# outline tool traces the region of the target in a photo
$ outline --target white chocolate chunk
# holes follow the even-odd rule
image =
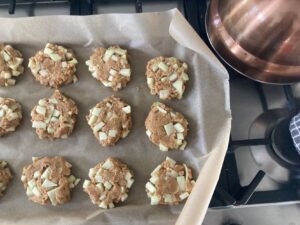
[[[129,105],[127,106],[122,108],[122,111],[128,114],[131,113],[131,106]]]
[[[146,130],[146,134],[150,139],[152,132],[150,130]]]
[[[61,115],[60,111],[59,111],[55,109],[54,108],[53,115],[55,117],[59,117]]]
[[[50,189],[57,186],[57,184],[47,179],[45,180],[44,181],[42,185],[42,187],[47,188],[45,189]]]
[[[182,200],[186,199],[189,195],[189,193],[188,192],[184,192],[184,193],[179,195],[180,199]]]
[[[39,99],[38,105],[43,106],[47,105],[46,104],[46,100],[45,99],[41,99],[40,101]]]
[[[96,132],[100,131],[105,125],[102,121],[100,122],[93,127],[93,131]]]
[[[51,53],[52,55],[53,51],[53,50],[47,47],[45,47],[44,52],[44,54],[48,55],[49,57]]]
[[[109,60],[114,53],[114,50],[112,49],[107,49],[105,52],[104,57],[103,55],[103,60],[106,62]]]
[[[117,130],[109,130],[108,135],[110,137],[116,137],[116,136],[118,132]]]
[[[176,136],[177,134],[177,139],[180,140],[184,140],[184,136],[183,133],[177,133]]]
[[[45,116],[46,112],[46,108],[38,105],[36,108],[36,112],[39,114],[41,114]]]
[[[36,188],[36,181],[33,179],[27,182],[29,183],[27,183],[28,187],[32,190],[35,186]]]
[[[117,71],[113,69],[110,69],[109,74],[113,76],[117,74]]]
[[[169,123],[165,125],[164,124],[164,128],[167,135],[169,136],[173,133],[174,129],[173,123]]]
[[[151,183],[156,184],[156,183],[159,179],[159,177],[157,176],[152,176],[150,179],[150,181]]]
[[[33,177],[36,178],[37,178],[41,175],[39,171],[35,171]]]
[[[102,176],[97,173],[95,177],[95,179],[97,183],[101,183],[103,180]]]
[[[154,79],[149,77],[147,77],[147,83],[150,88],[152,88],[154,84]]]
[[[164,114],[168,113],[167,112],[167,111],[162,108],[158,106],[156,106],[158,110]]]
[[[175,128],[177,132],[181,133],[184,132],[184,128],[180,123],[176,123],[174,126],[174,128]]]
[[[157,172],[161,169],[161,165],[159,165],[152,171],[151,176],[154,176],[156,172]]]
[[[130,77],[131,73],[131,70],[129,69],[122,69],[118,72],[122,75],[125,76]]]
[[[186,148],[187,142],[185,140],[180,147],[180,148],[178,149],[183,150]]]
[[[161,197],[157,195],[153,195],[152,197],[151,195],[151,203],[149,204],[154,205],[158,205],[161,199]]]
[[[180,95],[183,93],[183,81],[182,80],[179,80],[175,81],[172,85],[177,91]]]
[[[90,178],[94,177],[96,173],[96,169],[92,168],[90,168],[89,171],[88,175]]]
[[[110,182],[106,181],[104,184],[105,188],[108,190],[110,190],[112,188],[112,184]]]
[[[156,190],[155,186],[150,182],[147,182],[146,184],[146,188],[150,193],[154,193]]]
[[[94,107],[92,110],[92,115],[97,116],[99,116],[100,112],[101,114],[102,109],[100,108]]]
[[[162,151],[168,151],[168,147],[167,147],[164,145],[160,143],[159,145],[159,149]]]
[[[32,126],[34,128],[41,129],[45,130],[46,128],[46,123],[39,121],[33,121]]]
[[[119,48],[115,48],[115,52],[118,54],[123,56],[124,55],[127,53],[127,50],[126,50]]]
[[[102,141],[106,140],[107,138],[107,134],[104,132],[99,132],[99,140]]]
[[[160,90],[159,93],[159,97],[162,99],[167,99],[169,95],[170,91],[168,90]]]
[[[181,77],[184,81],[188,81],[189,79],[188,75],[186,73],[182,73]]]
[[[123,202],[128,198],[128,194],[126,193],[124,193],[121,197],[121,201]]]
[[[158,67],[160,69],[165,72],[169,71],[168,70],[168,66],[163,62],[159,62]]]
[[[103,163],[102,168],[108,170],[112,168],[113,166],[112,162],[110,160],[106,160],[104,164]]]
[[[126,184],[127,188],[131,188],[132,184],[133,186],[134,180],[135,179],[131,179],[127,180],[127,186]]]
[[[90,125],[92,125],[95,121],[96,123],[97,117],[96,116],[92,115],[89,120],[88,123]]]
[[[165,202],[168,203],[173,203],[173,200],[172,195],[168,194],[164,194],[164,196],[163,197]]]
[[[172,168],[176,165],[176,161],[169,157],[166,157],[166,161],[169,162],[170,167],[172,167]]]
[[[35,187],[32,189],[32,193],[37,197],[41,196],[40,195],[40,192],[37,187]]]
[[[57,62],[57,61],[61,61],[62,57],[61,59],[61,56],[55,53],[52,53],[49,55],[51,59]]]
[[[175,81],[177,78],[177,74],[176,73],[172,73],[174,74],[170,75],[169,80],[171,81]]]
[[[55,129],[50,127],[47,127],[47,133],[52,134],[55,132]]]
[[[50,103],[54,104],[58,104],[58,100],[54,98],[50,98],[49,101]]]
[[[175,179],[177,179],[177,181],[180,191],[185,191],[186,189],[186,181],[184,176],[179,176]]]
[[[51,190],[47,192],[47,194],[51,202],[51,204],[55,206],[56,204],[57,206],[56,194],[57,188],[52,190]]]
[[[43,179],[48,179],[48,178],[50,174],[51,170],[48,166],[45,171],[43,173],[41,177]]]
[[[158,68],[158,64],[153,64],[151,68],[152,71],[155,72],[157,71],[159,67]]]
[[[101,208],[107,209],[107,205],[103,202],[101,202],[98,206]]]

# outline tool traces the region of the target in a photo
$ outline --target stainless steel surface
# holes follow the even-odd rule
[[[250,147],[252,155],[259,168],[263,170],[266,174],[268,176],[274,180],[281,183],[288,182],[290,177],[290,170],[285,167],[277,162],[275,158],[276,156],[268,147],[270,146],[264,145],[260,145],[258,146],[252,146]],[[281,119],[290,117],[288,111],[284,109],[274,109],[269,111],[258,116],[250,128],[249,135],[249,139],[254,139],[264,138],[270,133],[273,128]]]
[[[299,55],[300,49],[300,13],[299,15],[300,4],[299,0],[221,0],[211,0],[210,7],[207,15],[206,26],[208,35],[211,43],[220,57],[232,67],[240,73],[252,79],[268,83],[291,83],[300,81],[300,59]]]

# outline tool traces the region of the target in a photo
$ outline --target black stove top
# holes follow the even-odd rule
[[[230,139],[229,145],[218,184],[209,207],[221,207],[245,205],[289,202],[300,201],[300,173],[299,156],[293,150],[294,147],[288,130],[288,125],[291,118],[299,108],[298,101],[294,98],[291,86],[283,86],[286,104],[286,108],[276,109],[276,110],[268,108],[266,97],[261,84],[253,81],[255,88],[260,100],[263,112],[252,124],[249,131],[249,139],[237,140]],[[89,15],[95,13],[95,5],[99,2],[93,0],[45,1],[41,0],[32,1],[0,0],[0,7],[6,7],[9,13],[13,15],[18,6],[29,5],[35,6],[41,4],[46,5],[67,4],[70,10],[70,15]],[[205,15],[207,7],[207,0],[181,0],[184,15],[208,46],[210,46],[205,29]],[[240,181],[237,164],[241,163],[236,158],[236,149],[242,146],[249,146],[244,150],[251,151],[253,158],[260,167],[260,169],[249,184],[242,186]],[[279,188],[275,190],[270,190],[256,191],[256,189],[266,174],[281,184]],[[102,3],[111,4],[121,2],[131,4],[135,8],[135,12],[139,13],[143,12],[143,5],[149,1],[159,3],[167,1],[151,0],[138,0],[124,1],[103,0]],[[247,79],[243,77],[226,65],[223,65],[228,69],[231,81]],[[277,177],[280,171],[281,176]]]

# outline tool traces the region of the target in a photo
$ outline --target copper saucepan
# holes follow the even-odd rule
[[[209,39],[212,45],[221,58],[233,68],[242,74],[252,79],[266,83],[281,84],[286,84],[300,81],[300,0],[211,0],[206,17],[206,28]]]

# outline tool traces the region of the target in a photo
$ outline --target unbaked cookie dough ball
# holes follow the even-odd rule
[[[179,164],[174,160],[168,157],[167,156],[166,160],[156,167],[151,174],[151,179],[145,184],[147,194],[151,201],[151,205],[166,204],[170,205],[174,205],[178,204],[189,196],[195,183],[192,176],[192,172],[190,168],[185,164]]]
[[[124,138],[129,134],[132,125],[131,112],[131,106],[124,102],[118,97],[111,96],[106,98],[90,110],[89,115],[86,116],[87,121],[93,132],[95,136],[99,141],[102,146],[111,146],[115,144],[119,139]]]
[[[182,62],[174,57],[168,57],[170,58],[160,56],[152,59],[147,63],[146,71],[147,83],[149,88],[152,95],[158,95],[160,99],[181,99],[183,94],[185,90],[186,83],[189,79],[187,72],[188,67],[186,63]]]
[[[3,196],[4,192],[7,188],[8,185],[12,179],[13,178],[10,169],[8,167],[8,163],[6,161],[2,160],[0,160],[0,197]]]
[[[43,86],[49,86],[53,88],[58,88],[63,85],[79,81],[78,80],[75,74],[77,61],[72,50],[64,48],[63,46],[48,43],[43,50],[38,51],[35,56],[34,56],[29,59],[29,63],[28,67],[30,68],[32,73],[36,80],[40,82]]]
[[[24,71],[24,67],[22,65],[23,61],[23,57],[21,53],[20,52],[9,45],[0,44],[0,86],[4,87],[9,86],[14,86],[16,82],[16,78],[20,76]]]
[[[74,177],[71,173],[71,169],[72,165],[61,157],[56,156],[54,157],[45,157],[39,158],[33,157],[32,159],[33,163],[24,167],[22,173],[21,180],[26,190],[26,194],[31,201],[44,205],[50,202],[52,205],[63,204],[71,200],[71,190],[79,183],[80,179]]]
[[[6,134],[13,132],[19,126],[22,119],[22,111],[21,106],[16,100],[9,98],[4,98],[0,97],[0,137]]]
[[[180,113],[176,112],[171,108],[160,102],[155,102],[151,107],[151,109],[146,119],[145,124],[146,130],[146,134],[151,142],[159,146],[160,151],[167,151],[170,149],[175,149],[184,150],[187,144],[186,140],[185,140],[188,133],[188,123],[184,116]]]
[[[118,46],[112,46],[107,49],[103,48],[96,48],[93,53],[90,57],[90,59],[86,61],[86,65],[89,67],[89,71],[91,72],[93,77],[100,81],[103,85],[107,87],[111,87],[115,92],[125,87],[130,80],[131,74],[130,64],[128,63],[128,59],[127,50],[123,49]]]
[[[50,140],[69,137],[73,130],[77,119],[78,109],[75,103],[72,99],[65,96],[58,90],[55,90],[53,95],[50,98],[46,98],[39,100],[38,105],[35,106],[32,111],[31,114],[32,127],[36,129],[36,132],[40,139],[50,139]]]
[[[114,208],[116,203],[123,202],[128,198],[128,193],[130,189],[134,182],[133,176],[133,172],[129,169],[127,165],[121,162],[120,160],[110,157],[103,162],[99,163],[93,168],[89,169],[89,176],[90,180],[85,180],[83,184],[83,189],[89,196],[93,204],[97,205],[102,208]]]

